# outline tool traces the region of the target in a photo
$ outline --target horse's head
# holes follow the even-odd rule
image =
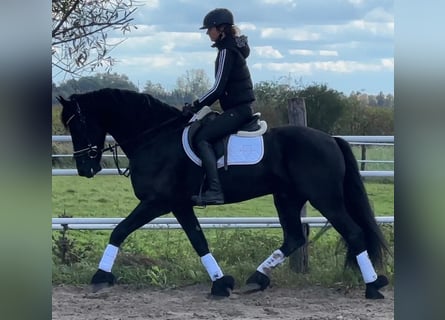
[[[72,95],[68,101],[59,95],[58,100],[63,107],[61,116],[61,120],[64,126],[69,129],[72,138],[73,150],[73,154],[78,172],[79,176],[84,176],[90,178],[102,169],[100,164],[106,133],[94,116],[95,114],[88,109],[83,107],[79,101],[80,95]]]

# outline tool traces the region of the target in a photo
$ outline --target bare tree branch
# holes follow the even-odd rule
[[[124,34],[137,26],[132,25],[133,18],[131,17],[137,9],[137,5],[135,0],[52,0],[52,18],[53,22],[52,37],[52,59],[53,69],[59,69],[58,73],[62,73],[74,75],[80,75],[86,71],[92,71],[99,67],[105,66],[110,69],[114,63],[114,59],[108,55],[119,43],[110,44],[107,38],[108,31],[120,30]]]
[[[52,33],[52,37],[56,36],[55,35],[68,18],[73,11],[75,10],[78,5],[80,1],[81,0],[75,0],[71,7],[65,14],[63,14],[62,18],[53,30]],[[54,0],[52,1],[53,11],[53,15],[54,13],[54,6],[61,2],[62,1]]]

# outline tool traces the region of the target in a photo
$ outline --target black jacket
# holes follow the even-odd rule
[[[255,99],[253,90],[253,86],[249,70],[246,63],[246,59],[249,55],[250,49],[248,45],[246,36],[234,37],[228,36],[217,42],[212,46],[218,48],[218,52],[215,63],[215,81],[211,89],[192,104],[199,109],[206,105],[211,106],[218,98],[221,106],[224,111],[242,104],[252,103]]]

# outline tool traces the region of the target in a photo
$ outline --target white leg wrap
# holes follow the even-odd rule
[[[356,256],[357,261],[363,277],[365,283],[369,283],[374,281],[377,279],[377,275],[371,262],[367,252],[366,250]]]
[[[223,277],[223,273],[219,266],[217,262],[214,258],[211,253],[209,253],[201,257],[201,261],[208,273],[212,281],[214,281],[222,277]]]
[[[107,272],[111,272],[114,262],[118,253],[119,248],[113,245],[109,244],[108,244],[105,250],[101,260],[99,264],[99,269],[100,269]]]
[[[283,253],[280,249],[277,249],[262,263],[260,265],[256,270],[266,275],[268,275],[271,273],[272,269],[283,263],[285,261],[285,257]]]

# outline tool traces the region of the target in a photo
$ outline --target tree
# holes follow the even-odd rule
[[[394,96],[390,94],[387,94],[385,99],[385,103],[384,105],[385,107],[394,108]]]
[[[132,20],[131,15],[135,12],[137,8],[133,0],[52,0],[52,65],[61,72],[78,76],[87,69],[92,71],[99,67],[105,66],[108,72],[114,63],[114,59],[107,54],[120,43],[110,43],[107,38],[107,32],[114,30],[121,30],[124,34],[134,28],[130,23]]]
[[[333,130],[335,134],[342,135],[394,135],[394,108],[383,108],[367,106],[363,106],[356,96],[350,96],[346,101],[345,108],[342,116],[336,122]]]
[[[191,70],[187,70],[185,74],[179,77],[176,82],[177,88],[177,94],[179,98],[183,99],[184,102],[191,102],[196,99],[203,95],[210,87],[210,82],[208,77],[203,69],[193,69]]]
[[[385,105],[385,96],[381,90],[380,92],[376,97],[377,102],[377,106],[382,107]]]
[[[273,127],[289,123],[287,107],[288,107],[288,100],[298,96],[298,89],[291,85],[279,83],[280,82],[262,81],[254,85],[254,91],[256,99],[254,106],[254,112],[261,112],[261,117],[265,119],[270,127]]]
[[[351,95],[350,97],[346,99],[345,108],[344,106],[343,114],[336,122],[333,129],[333,133],[339,135],[359,135],[358,131],[361,132],[361,122],[363,111],[365,107],[361,106],[360,102],[355,95]]]
[[[311,85],[300,91],[299,96],[305,99],[305,101],[307,112],[307,122],[308,126],[324,131],[328,133],[333,133],[334,126],[338,119],[342,116],[347,103],[346,102],[346,98],[340,93],[333,89],[328,89],[326,85],[322,84],[321,85],[315,84],[317,85]]]
[[[104,88],[111,88],[126,89],[136,91],[138,91],[138,89],[129,79],[126,75],[120,75],[116,73],[111,74],[109,73],[98,73],[97,75],[91,76],[82,77],[78,79],[71,79],[65,82],[61,83],[58,87],[53,84],[53,88],[52,92],[53,96],[53,104],[57,102],[56,97],[59,95],[66,97],[74,93],[83,93]]]
[[[145,93],[147,93],[153,96],[158,99],[162,100],[166,100],[169,94],[168,93],[162,86],[161,84],[157,83],[153,83],[152,81],[148,80],[146,83],[142,92]]]

